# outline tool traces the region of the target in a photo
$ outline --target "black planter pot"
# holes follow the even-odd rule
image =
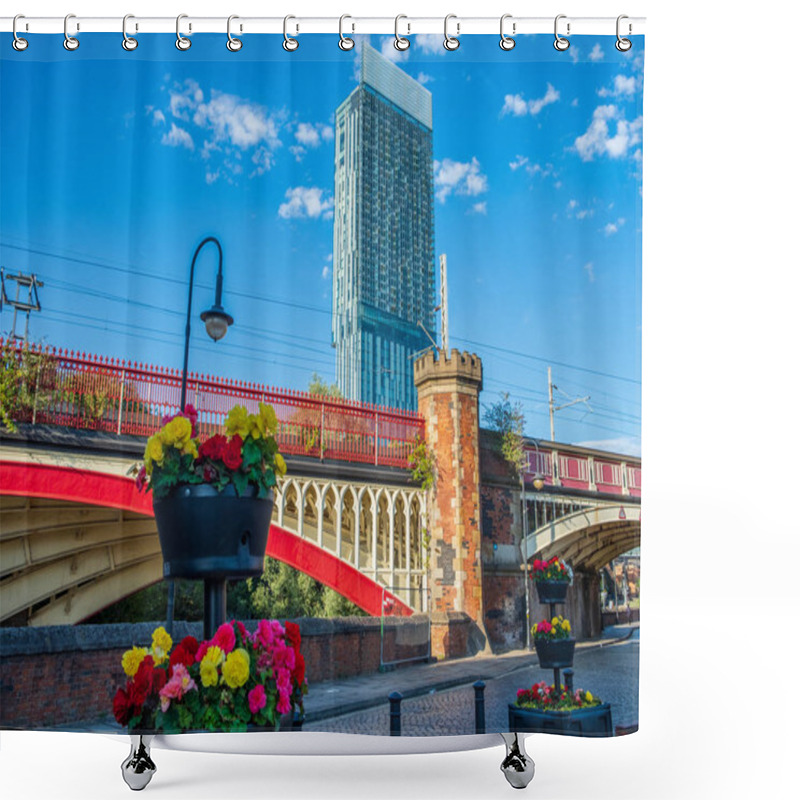
[[[570,584],[569,581],[535,581],[538,597],[540,602],[545,604],[556,603],[565,603],[567,592]]]
[[[571,667],[573,663],[576,640],[573,638],[549,641],[547,640],[535,639],[534,644],[539,662],[539,666],[546,669],[564,668]]]
[[[153,500],[153,505],[164,563],[164,576],[168,578],[241,578],[260,575],[263,571],[264,558],[274,502],[274,491],[270,490],[268,498],[257,499],[255,487],[249,486],[244,496],[238,497],[232,484],[219,493],[210,484],[184,485],[176,487],[168,497]]]
[[[508,705],[509,731],[514,732],[553,733],[557,734],[590,737],[609,737],[614,735],[610,705],[606,703],[600,705],[571,711],[549,711],[521,708],[515,705]]]

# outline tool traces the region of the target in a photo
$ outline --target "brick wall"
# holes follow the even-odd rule
[[[0,628],[0,728],[36,728],[67,725],[106,716],[111,712],[113,695],[124,682],[121,660],[123,653],[133,645],[148,646],[152,632],[160,623],[60,626],[34,628]],[[381,661],[381,619],[368,616],[338,619],[298,619],[303,639],[302,645],[310,691],[318,682],[379,671]],[[428,617],[384,618],[384,661],[427,656]],[[189,635],[202,639],[202,623],[175,622],[174,641]],[[245,622],[249,631],[255,627],[255,622]]]

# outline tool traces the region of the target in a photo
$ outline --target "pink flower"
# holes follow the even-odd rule
[[[250,710],[253,715],[257,714],[260,710],[264,708],[266,704],[266,694],[263,686],[259,684],[248,693],[248,701]]]
[[[210,646],[210,642],[204,641],[199,646],[196,652],[195,657],[195,662],[200,663],[206,654],[206,653]]]
[[[172,677],[164,686],[159,693],[162,712],[166,712],[169,708],[172,699],[180,700],[187,691],[197,689],[196,683],[189,674],[184,664],[179,663],[174,666]]]
[[[146,487],[146,480],[147,474],[145,466],[142,466],[136,478],[135,484],[138,491],[143,491]]]
[[[219,647],[227,654],[232,652],[236,644],[236,638],[233,626],[228,623],[223,623],[218,629],[210,643]]]

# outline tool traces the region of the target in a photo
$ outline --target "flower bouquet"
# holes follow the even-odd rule
[[[201,442],[197,432],[197,412],[188,404],[184,412],[164,419],[162,428],[147,440],[143,465],[138,471],[137,486],[153,493],[153,505],[163,556],[165,577],[206,578],[248,577],[261,574],[274,501],[274,488],[286,471],[286,464],[279,451],[275,435],[278,423],[274,408],[259,402],[257,413],[250,413],[242,406],[232,407],[225,420],[225,433],[216,434]]]
[[[534,559],[531,579],[535,582],[540,603],[561,603],[565,602],[567,590],[572,581],[573,573],[570,567],[556,556],[548,560]]]
[[[561,616],[553,617],[551,621],[543,620],[531,629],[540,666],[544,668],[559,668],[572,666],[575,646],[575,639],[571,637],[571,626],[569,621]]]
[[[299,627],[295,623],[261,620],[251,634],[241,622],[223,623],[210,640],[199,643],[194,637],[187,636],[173,649],[173,641],[162,626],[154,630],[150,648],[133,647],[122,657],[122,666],[127,678],[125,687],[118,690],[113,701],[114,718],[132,733],[175,733],[189,731],[245,731],[252,727],[279,730],[283,716],[303,709],[303,697],[308,691]]]

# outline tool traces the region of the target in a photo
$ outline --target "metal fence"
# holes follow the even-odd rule
[[[279,422],[277,438],[282,453],[406,468],[416,441],[424,436],[424,421],[418,413],[270,387],[266,385],[190,373],[187,378],[187,401],[197,409],[200,435],[207,436],[219,431],[229,410],[237,404],[256,412],[259,401],[274,406]],[[30,349],[0,340],[6,352],[15,355],[19,365],[25,361],[30,402],[17,408],[18,421],[149,437],[160,428],[163,416],[176,413],[180,407],[181,370],[145,365],[65,350]],[[5,357],[4,368],[10,363]]]

